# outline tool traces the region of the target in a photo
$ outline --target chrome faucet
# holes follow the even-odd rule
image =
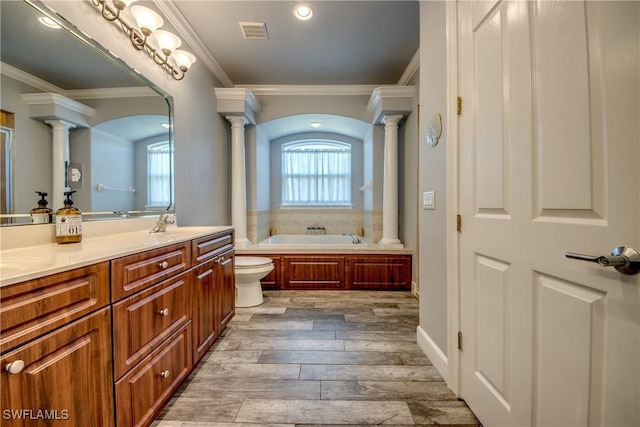
[[[353,233],[343,233],[343,236],[349,236],[351,237],[353,241],[352,243],[355,244],[360,244],[364,242],[355,234]]]
[[[166,213],[162,213],[159,218],[156,224],[149,232],[152,233],[165,232],[167,227],[170,225],[175,223],[175,219],[172,214]]]

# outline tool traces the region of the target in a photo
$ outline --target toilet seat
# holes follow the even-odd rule
[[[265,267],[271,265],[273,261],[271,258],[262,257],[240,256],[235,256],[235,269],[244,269]]]

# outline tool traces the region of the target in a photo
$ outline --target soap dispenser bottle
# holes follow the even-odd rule
[[[64,193],[66,197],[64,201],[64,207],[57,210],[56,213],[56,241],[60,244],[81,242],[82,238],[82,220],[81,211],[77,208],[73,206],[73,202],[71,199],[71,195],[76,191],[69,191]]]
[[[37,191],[35,192],[41,196],[41,200],[38,201],[38,207],[31,209],[30,212],[31,220],[33,224],[48,224],[53,222],[53,210],[47,207],[48,202],[45,198],[48,193],[44,192]]]

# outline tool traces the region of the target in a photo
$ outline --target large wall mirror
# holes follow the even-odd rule
[[[83,211],[83,220],[144,216],[173,208],[172,98],[40,2],[26,1],[0,1],[0,72],[2,121],[0,135],[1,172],[0,221],[3,225],[31,224],[30,209],[38,206],[38,192],[47,192],[48,208],[55,210],[63,206],[64,187],[75,185],[74,204]],[[47,17],[60,28],[43,26],[43,17]],[[66,129],[64,149],[59,150],[60,133]],[[59,160],[60,151],[66,151],[64,160]],[[56,179],[63,187],[56,186]]]

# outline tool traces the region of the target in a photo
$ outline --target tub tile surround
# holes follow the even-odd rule
[[[327,234],[341,234],[347,232],[353,233],[363,236],[368,242],[377,243],[382,236],[382,211],[339,209],[292,209],[273,211],[251,211],[247,213],[247,233],[250,240],[255,243],[261,242],[274,234],[307,234],[307,227],[314,226],[325,226]]]
[[[439,425],[478,426],[479,422],[465,404],[451,392],[416,342],[416,328],[418,324],[418,300],[408,292],[350,291],[266,291],[263,306],[236,309],[237,314],[218,341],[152,425],[159,427],[190,427],[239,426],[390,425],[400,426],[419,425]]]

